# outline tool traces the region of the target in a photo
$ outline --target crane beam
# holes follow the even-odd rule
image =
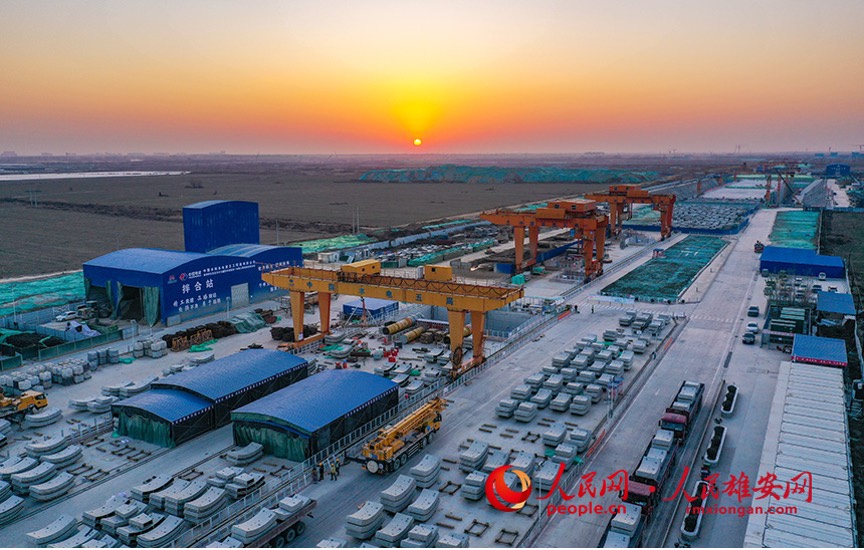
[[[613,237],[621,233],[624,215],[632,215],[632,204],[651,204],[654,210],[660,212],[661,236],[662,241],[671,235],[674,206],[676,198],[674,194],[652,194],[647,190],[643,189],[636,185],[628,184],[624,185],[614,185],[610,187],[607,193],[593,193],[585,195],[586,199],[609,204],[610,210],[610,227]]]
[[[534,265],[538,256],[539,238],[539,227],[574,229],[577,238],[583,239],[586,280],[602,273],[602,261],[605,250],[605,232],[610,218],[596,210],[596,202],[588,200],[575,200],[571,201],[553,201],[533,212],[525,212],[502,209],[481,213],[480,218],[497,225],[506,225],[514,228],[515,259],[516,270],[520,271],[525,266]],[[524,258],[524,240],[526,229],[528,233],[530,252],[528,262]]]
[[[452,376],[457,377],[471,368],[483,362],[485,316],[487,312],[500,308],[524,296],[524,289],[516,286],[493,286],[453,281],[451,268],[444,266],[425,266],[423,279],[382,273],[380,262],[367,260],[342,266],[339,270],[308,267],[290,267],[262,274],[262,279],[270,285],[288,290],[290,295],[296,347],[315,340],[303,338],[304,304],[304,292],[318,291],[321,322],[321,336],[329,332],[330,298],[333,293],[443,307],[448,310],[451,338]],[[473,340],[473,358],[466,364],[461,363],[465,324],[465,315],[471,313],[471,329]]]

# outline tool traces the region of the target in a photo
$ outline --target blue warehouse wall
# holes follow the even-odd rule
[[[258,203],[235,201],[206,201],[183,207],[185,251],[205,253],[226,245],[241,243],[259,244],[260,240]]]

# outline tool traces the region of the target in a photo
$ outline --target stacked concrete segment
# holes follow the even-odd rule
[[[184,518],[195,523],[199,523],[223,507],[226,503],[227,496],[225,490],[217,487],[210,487],[201,496],[194,500],[186,503],[183,508],[183,512]]]
[[[418,488],[428,488],[434,486],[437,482],[439,478],[441,469],[441,460],[436,456],[427,453],[419,463],[410,469],[410,475],[416,479]]]
[[[264,475],[260,473],[244,473],[235,477],[232,482],[226,485],[225,489],[229,497],[235,500],[241,499],[264,485]]]
[[[364,505],[356,512],[347,516],[346,533],[351,536],[360,540],[366,540],[372,537],[382,526],[387,517],[384,511],[384,507],[380,502],[366,501]]]
[[[79,526],[74,535],[58,542],[52,543],[47,545],[48,548],[75,548],[82,547],[85,543],[94,538],[100,533],[86,526]]]
[[[478,440],[474,440],[466,450],[461,453],[459,459],[460,469],[466,472],[471,472],[480,469],[485,460],[489,450],[488,443]]]
[[[138,486],[133,487],[131,490],[132,497],[147,504],[151,495],[152,494],[165,488],[172,482],[172,476],[165,474],[161,474]]]
[[[45,545],[67,538],[76,530],[77,522],[74,516],[61,515],[51,523],[39,530],[27,533],[26,536],[34,543],[38,545]]]
[[[68,472],[63,472],[46,482],[39,484],[30,485],[29,492],[30,496],[36,500],[44,502],[53,500],[67,493],[75,484],[76,477]]]
[[[427,489],[423,489],[420,494],[412,504],[406,509],[405,513],[413,517],[418,522],[425,522],[429,521],[437,510],[440,502],[440,495],[438,491]]]
[[[56,453],[42,456],[40,460],[43,462],[48,462],[54,464],[59,469],[61,469],[71,465],[78,461],[83,456],[83,451],[81,447],[76,445],[72,445]]]
[[[400,542],[407,537],[409,532],[414,524],[414,518],[405,514],[397,513],[386,526],[377,532],[374,537],[373,542],[383,547],[398,547]]]
[[[172,515],[169,515],[154,528],[144,533],[137,536],[137,547],[160,548],[169,546],[183,531],[185,523],[183,519]]]
[[[208,490],[208,486],[206,482],[202,480],[194,480],[187,484],[185,488],[176,490],[164,497],[164,508],[167,513],[177,516],[183,516],[185,504],[196,499],[202,495]]]
[[[417,484],[415,478],[408,476],[400,475],[392,485],[380,493],[381,503],[386,511],[392,513],[400,512],[406,508],[413,498]]]
[[[233,450],[227,453],[226,459],[235,466],[244,466],[257,460],[263,456],[263,447],[260,443],[252,442],[242,448]]]
[[[28,495],[31,486],[43,483],[53,478],[57,473],[57,469],[55,465],[47,462],[38,464],[37,466],[22,473],[13,474],[10,479],[11,484],[14,492],[21,495]]]
[[[485,493],[485,483],[488,475],[480,471],[475,471],[467,474],[465,481],[460,490],[461,495],[468,500],[476,501],[481,499]]]

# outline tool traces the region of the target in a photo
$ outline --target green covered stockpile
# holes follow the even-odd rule
[[[682,293],[688,288],[698,274],[728,243],[723,238],[691,235],[679,243],[666,249],[664,256],[653,259],[603,289],[601,294],[607,296],[632,297],[642,301],[677,301]]]
[[[817,239],[820,213],[816,211],[808,211],[794,210],[778,212],[769,239],[771,245],[789,248],[796,248],[817,250]]]

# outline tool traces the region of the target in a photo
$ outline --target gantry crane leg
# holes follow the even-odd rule
[[[300,341],[303,337],[304,316],[305,302],[305,292],[293,290],[289,292],[290,296],[291,309],[294,331],[294,335],[295,341]]]
[[[514,227],[515,260],[515,267],[516,273],[520,272],[521,270],[524,258],[524,251],[525,227]]]
[[[539,226],[530,226],[528,230],[530,249],[530,258],[529,265],[533,265],[536,263],[538,255],[539,235]]]

